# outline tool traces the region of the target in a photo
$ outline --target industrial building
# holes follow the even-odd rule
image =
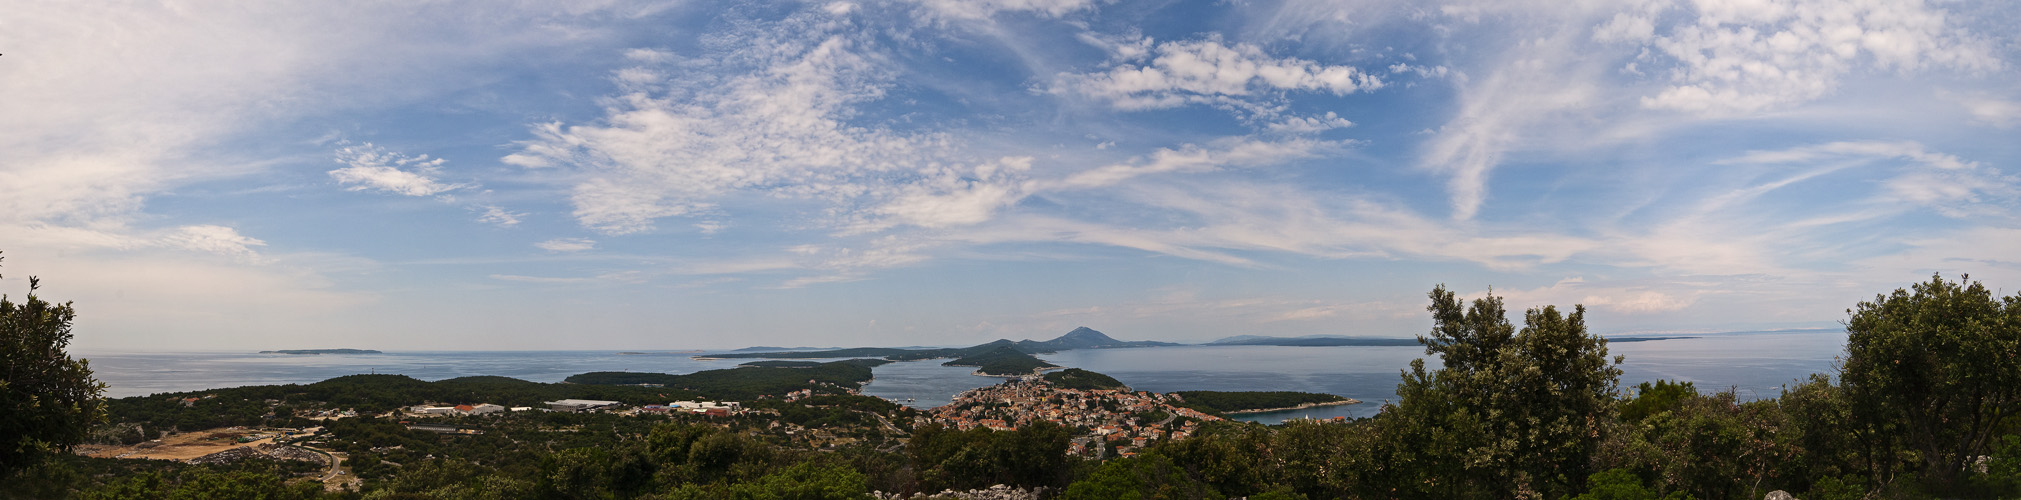
[[[553,411],[579,412],[592,411],[617,406],[622,403],[615,401],[587,400],[573,399],[563,399],[544,403]]]

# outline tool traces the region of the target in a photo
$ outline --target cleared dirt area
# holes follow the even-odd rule
[[[271,437],[240,443],[239,438],[254,434],[248,431],[229,429],[211,429],[213,430],[175,434],[159,440],[145,442],[130,446],[98,445],[84,445],[74,448],[77,454],[94,457],[174,460],[183,461],[235,448],[254,446],[273,442]]]

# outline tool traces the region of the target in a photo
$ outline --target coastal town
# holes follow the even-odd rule
[[[1179,395],[1117,389],[1077,389],[1058,387],[1040,377],[1030,376],[996,385],[974,389],[958,394],[951,403],[931,410],[924,418],[929,422],[963,430],[981,427],[1001,431],[1012,430],[1039,422],[1048,422],[1073,429],[1075,435],[1068,454],[1087,458],[1103,458],[1115,454],[1128,457],[1154,441],[1186,439],[1204,422],[1224,419],[1176,404],[1184,401]]]

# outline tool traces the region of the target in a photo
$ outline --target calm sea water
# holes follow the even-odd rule
[[[1244,420],[1274,423],[1290,418],[1360,417],[1372,415],[1384,401],[1395,401],[1395,389],[1411,360],[1425,358],[1428,370],[1439,366],[1436,357],[1426,358],[1421,347],[1369,347],[1188,346],[1141,349],[1076,350],[1041,356],[1054,363],[1106,373],[1137,389],[1161,392],[1189,390],[1276,390],[1330,393],[1360,400],[1361,404],[1237,416]],[[1609,343],[1610,354],[1624,356],[1622,386],[1663,379],[1693,382],[1703,392],[1733,390],[1745,401],[1778,396],[1783,386],[1814,373],[1831,373],[1846,340],[1843,332],[1713,334],[1692,338]]]
[[[290,355],[223,352],[144,353],[82,352],[99,379],[109,384],[108,396],[119,397],[253,385],[307,383],[358,373],[403,374],[427,381],[484,374],[541,382],[557,382],[570,375],[593,371],[631,371],[679,374],[733,367],[743,360],[693,360],[689,354],[622,355],[609,351],[402,351],[368,355]],[[1332,393],[1360,400],[1363,404],[1241,416],[1246,420],[1270,422],[1299,417],[1368,416],[1384,401],[1393,401],[1400,374],[1412,359],[1424,358],[1421,347],[1377,347],[1182,346],[1151,348],[1078,350],[1040,356],[1053,363],[1106,373],[1137,389],[1161,392],[1188,390],[1278,390]],[[1830,373],[1845,341],[1843,332],[1716,334],[1697,338],[1612,343],[1609,352],[1625,356],[1623,386],[1659,379],[1692,381],[1702,390],[1734,390],[1744,399],[1775,397],[1785,385],[1814,373]],[[875,378],[863,392],[925,409],[947,403],[954,393],[1003,381],[998,378],[971,376],[973,368],[940,366],[941,360],[890,363],[875,369]],[[1437,367],[1436,358],[1428,358],[1428,367]]]

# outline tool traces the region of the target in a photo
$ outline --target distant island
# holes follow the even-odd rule
[[[943,363],[944,366],[964,366],[977,367],[976,375],[989,376],[1017,377],[1036,374],[1046,369],[1058,367],[1008,345],[1002,345],[990,350]]]
[[[1260,413],[1304,409],[1320,406],[1353,405],[1362,401],[1330,394],[1288,391],[1179,391],[1172,393],[1183,399],[1183,405],[1214,414],[1233,414]]]
[[[953,358],[946,366],[976,366],[978,376],[1019,376],[1033,374],[1057,367],[1031,355],[1043,353],[1054,353],[1065,350],[1177,346],[1182,344],[1152,341],[1121,341],[1088,327],[1079,327],[1061,336],[1045,341],[1001,339],[965,348],[905,348],[863,347],[806,351],[777,351],[755,352],[753,348],[695,356],[700,360],[731,359],[817,359],[874,357],[892,361],[906,361]]]
[[[279,354],[302,355],[339,354],[382,354],[382,352],[377,350],[361,349],[292,349],[290,350],[279,350],[259,351],[260,354]]]

